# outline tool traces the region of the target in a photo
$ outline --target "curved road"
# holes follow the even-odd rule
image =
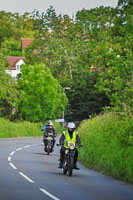
[[[0,200],[61,200],[122,200],[133,200],[133,186],[121,181],[119,181],[110,177],[88,169],[79,163],[80,169],[79,171],[75,170],[73,172],[73,176],[69,177],[63,174],[61,169],[58,169],[58,164],[59,152],[60,148],[56,146],[54,152],[48,156],[43,152],[43,146],[41,138],[33,138],[27,139],[20,139],[0,140]]]

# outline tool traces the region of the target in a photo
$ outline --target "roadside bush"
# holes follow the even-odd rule
[[[40,136],[42,134],[40,130],[38,125],[33,124],[29,122],[16,122],[18,123],[11,122],[2,118],[0,118],[0,138],[4,138],[17,137],[24,137],[29,136],[27,137],[34,136]]]
[[[17,137],[24,137],[39,136],[43,136],[43,132],[41,132],[41,128],[40,127],[41,123],[35,124],[34,124],[30,122],[25,121],[23,122],[11,122],[8,120],[6,120],[2,118],[0,118],[0,138],[4,138]],[[61,133],[62,129],[61,125],[58,123],[54,123],[55,128],[56,126],[57,133]]]
[[[80,126],[78,130],[78,131],[80,135],[83,146],[83,147],[79,152],[79,157],[80,161],[84,163],[87,166],[104,172],[117,178],[131,182],[133,182],[133,158],[132,160],[133,154],[133,137],[132,133],[133,127],[133,120],[128,118],[122,119],[117,115],[113,113],[105,113],[104,115],[100,115],[88,120],[83,121]]]

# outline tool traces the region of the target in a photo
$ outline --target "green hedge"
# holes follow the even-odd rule
[[[45,126],[41,124],[42,123],[34,124],[26,121],[24,122],[11,122],[8,120],[6,120],[2,118],[0,118],[0,138],[4,138],[17,137],[24,137],[39,136],[43,136],[43,132],[41,130],[40,125]],[[61,133],[62,132],[62,128],[61,124],[57,123],[54,122],[54,126],[56,127],[57,133]]]
[[[83,146],[84,147],[80,149],[79,154],[79,160],[84,163],[87,167],[91,167],[106,173],[122,180],[125,180],[133,183],[133,136],[132,132],[133,128],[133,120],[128,118],[129,119],[122,119],[117,115],[113,113],[106,113],[103,115],[97,116],[89,120],[86,120],[82,122],[78,130],[78,131],[80,135]]]

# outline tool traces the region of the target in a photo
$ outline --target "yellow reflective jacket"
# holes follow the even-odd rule
[[[68,148],[67,147],[67,143],[68,141],[72,141],[76,143],[76,136],[79,134],[75,131],[73,132],[73,136],[71,140],[68,130],[67,131],[63,131],[64,137],[65,137],[64,142],[64,147]]]

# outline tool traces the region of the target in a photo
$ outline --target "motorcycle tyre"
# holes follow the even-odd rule
[[[50,154],[51,144],[52,143],[48,142],[47,149],[47,155],[49,155]]]
[[[74,158],[72,157],[70,157],[69,160],[68,172],[68,176],[72,176],[73,169],[74,163]]]
[[[64,165],[63,169],[63,173],[66,174],[67,172],[66,166]]]

